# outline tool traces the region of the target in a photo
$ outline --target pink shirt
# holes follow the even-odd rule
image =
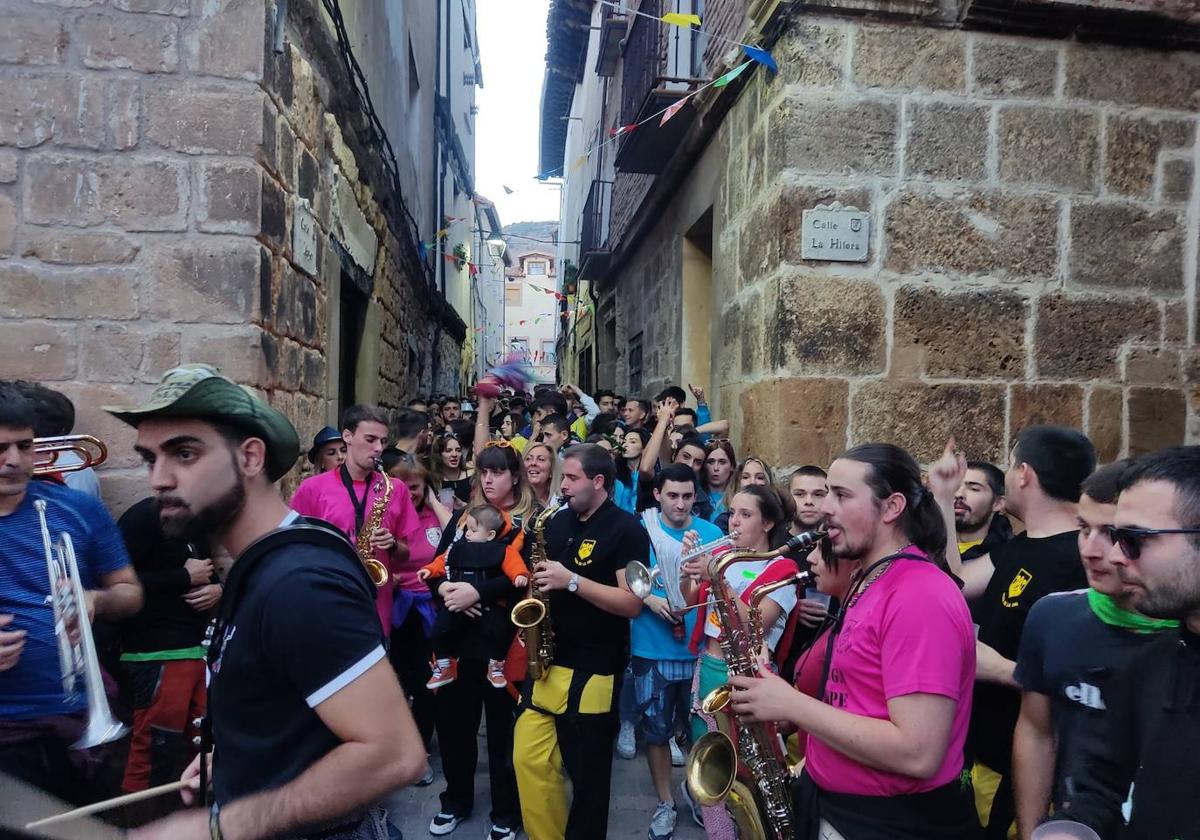
[[[356,539],[356,525],[354,505],[342,480],[340,470],[335,469],[309,477],[300,484],[290,502],[291,508],[303,516],[319,518],[342,530],[353,543]],[[391,479],[392,487],[391,496],[380,526],[393,534],[397,541],[412,544],[420,537],[420,524],[407,489],[402,481]],[[390,632],[390,620],[394,591],[394,587],[390,582],[377,589],[376,607],[384,632]],[[401,566],[389,552],[376,551],[374,556],[394,574],[402,570]],[[365,518],[369,518],[376,496],[373,480],[367,490]],[[363,499],[364,482],[352,482],[357,498]]]
[[[957,702],[950,740],[940,768],[932,778],[923,780],[871,768],[845,756],[810,733],[807,744],[807,771],[820,788],[834,792],[873,796],[888,796],[933,790],[957,778],[963,766],[963,751],[969,723],[975,671],[975,641],[969,610],[954,580],[931,563],[898,558],[874,581],[847,614],[834,646],[823,700],[832,706],[857,715],[887,720],[887,700],[916,693],[946,696]],[[921,554],[910,545],[908,553]]]
[[[443,530],[434,511],[427,505],[416,511],[419,524],[418,533],[409,541],[409,555],[407,560],[398,567],[399,587],[408,591],[429,592],[427,584],[417,578],[416,573],[420,568],[432,562],[436,556],[436,548],[440,542]]]

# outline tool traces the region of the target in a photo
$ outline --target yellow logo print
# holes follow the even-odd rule
[[[1021,567],[1010,583],[1006,592],[1002,598],[1002,604],[1009,609],[1018,606],[1018,600],[1033,578],[1032,574]]]
[[[585,566],[590,564],[590,559],[595,546],[595,540],[590,539],[582,542],[578,550],[576,560],[578,565]]]

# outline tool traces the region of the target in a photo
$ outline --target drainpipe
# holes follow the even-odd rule
[[[439,349],[445,303],[445,259],[440,255],[445,241],[435,234],[441,227],[441,221],[444,216],[443,194],[444,176],[443,151],[439,129],[438,104],[441,95],[442,31],[442,10],[449,0],[438,0],[436,12],[437,16],[435,43],[435,84],[433,105],[434,173],[434,185],[435,189],[434,204],[435,215],[433,227],[435,232],[434,299],[433,314],[435,314],[431,366],[431,392],[437,392],[440,369],[440,356]]]

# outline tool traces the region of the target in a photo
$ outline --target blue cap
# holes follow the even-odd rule
[[[310,463],[316,464],[317,454],[318,450],[326,444],[335,441],[339,441],[343,440],[341,432],[330,426],[326,426],[319,431],[314,437],[312,445],[307,456]]]

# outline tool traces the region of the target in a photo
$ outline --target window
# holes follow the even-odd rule
[[[583,391],[590,394],[594,391],[593,370],[593,348],[591,344],[578,353],[578,367],[577,378],[579,386]]]
[[[340,286],[338,393],[339,400],[338,413],[357,403],[356,379],[360,352],[365,325],[368,299],[349,275],[343,271]]]
[[[509,342],[511,351],[519,354],[525,358],[529,358],[529,339],[526,337],[512,337]]]
[[[507,283],[505,286],[505,305],[508,306],[518,307],[522,306],[523,300],[523,286],[519,283]]]
[[[541,348],[542,354],[541,363],[545,365],[554,365],[556,362],[556,341],[552,339],[543,339],[541,342]]]
[[[526,274],[529,276],[545,276],[547,267],[546,262],[542,261],[531,261],[526,264]]]
[[[628,367],[629,391],[631,396],[639,396],[642,390],[642,344],[643,334],[639,333],[631,339],[628,356]]]

